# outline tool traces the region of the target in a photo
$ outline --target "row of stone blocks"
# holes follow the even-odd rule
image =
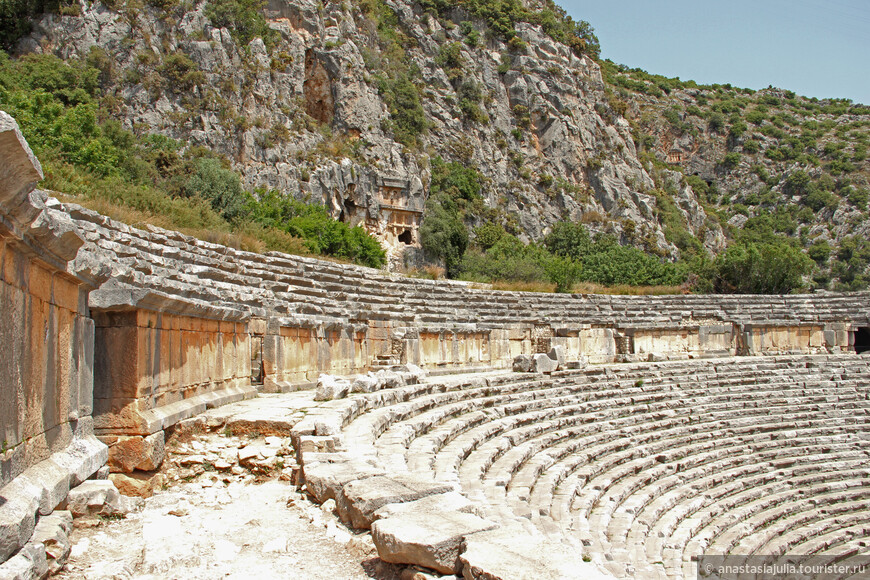
[[[145,230],[135,229],[74,205],[54,203],[53,208],[56,214],[69,214],[88,241],[77,260],[81,269],[99,268],[101,264],[111,264],[111,275],[118,285],[145,289],[201,304],[248,311],[255,316],[277,316],[300,317],[312,321],[347,323],[354,320],[389,320],[395,325],[433,325],[456,326],[459,321],[474,320],[479,326],[502,327],[524,324],[575,325],[579,319],[585,324],[636,327],[682,327],[721,321],[749,324],[827,323],[848,321],[867,325],[870,316],[864,307],[868,294],[746,297],[742,296],[675,296],[643,297],[551,295],[485,291],[460,283],[408,279],[365,268],[275,253],[260,255],[227,248],[150,226]]]
[[[591,370],[555,372],[552,376],[497,374],[428,383],[330,402],[297,429],[338,441],[339,454],[301,456],[310,491],[320,500],[335,496],[340,511],[351,512],[362,484],[354,484],[347,498],[342,498],[344,484],[363,476],[410,473],[430,485],[450,485],[466,494],[489,521],[534,523],[536,534],[580,540],[601,566],[615,575],[670,578],[695,577],[692,557],[708,549],[722,553],[745,549],[838,551],[870,527],[867,506],[870,447],[864,440],[870,418],[870,368],[867,357],[834,357],[738,359],[616,366]],[[381,540],[386,558],[393,557],[395,538]],[[393,530],[392,524],[374,522],[374,530]]]

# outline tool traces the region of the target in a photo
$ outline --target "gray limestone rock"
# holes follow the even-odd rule
[[[533,368],[534,372],[548,374],[558,370],[558,362],[546,354],[536,354],[533,358]]]
[[[330,375],[322,374],[318,379],[315,394],[315,401],[325,401],[344,398],[350,392],[351,384],[348,380],[339,379]]]
[[[478,532],[495,528],[496,524],[472,514],[456,512],[446,512],[424,513],[414,511],[375,521],[372,525],[372,537],[380,558],[387,562],[401,564],[414,564],[433,569],[443,574],[456,574],[461,572],[463,566],[459,559],[461,543],[466,536]]]
[[[339,515],[343,521],[358,529],[368,529],[375,519],[375,512],[385,505],[416,501],[427,496],[444,493],[454,490],[452,485],[434,483],[409,474],[395,474],[368,478],[346,484],[337,499],[337,506]]]
[[[513,361],[512,368],[513,372],[522,372],[520,373],[532,372],[533,368],[534,362],[531,356],[527,355],[518,355]]]
[[[582,560],[582,555],[576,547],[540,536],[529,534],[526,530],[503,527],[466,536],[459,559],[462,564],[462,575],[465,580],[536,580],[546,578],[557,578],[561,580],[609,580],[613,577],[599,571],[595,566]]]
[[[75,517],[87,515],[124,515],[129,512],[129,507],[121,499],[122,497],[111,480],[90,480],[84,482],[70,491],[64,504],[66,509]]]

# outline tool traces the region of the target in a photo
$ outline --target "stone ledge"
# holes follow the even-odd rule
[[[7,560],[27,543],[33,533],[38,514],[49,515],[66,497],[70,488],[79,485],[105,464],[108,458],[108,448],[92,436],[75,439],[68,448],[29,468],[0,490],[0,561]]]
[[[98,289],[90,293],[89,305],[92,310],[113,312],[118,311],[143,310],[215,320],[238,322],[247,322],[250,318],[250,314],[241,310],[220,306],[216,306],[202,301],[190,299],[184,299],[155,290],[135,287],[113,279],[108,282]]]
[[[207,410],[227,404],[258,396],[257,390],[253,385],[228,387],[215,391],[195,396],[140,413],[142,427],[148,433],[136,433],[140,435],[149,435],[172,426],[181,421],[202,413]],[[116,435],[119,433],[106,433]]]

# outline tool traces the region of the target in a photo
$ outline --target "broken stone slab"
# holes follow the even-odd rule
[[[537,580],[543,578],[558,578],[562,580],[612,580],[612,577],[599,571],[594,564],[584,562],[579,548],[557,540],[538,535],[532,535],[520,528],[505,527],[467,535],[463,542],[459,558],[462,568],[462,575],[465,580]]]
[[[557,362],[557,370],[565,369],[566,365],[566,360],[565,346],[557,345],[552,347],[547,356]]]
[[[131,473],[114,473],[109,476],[109,480],[114,483],[119,492],[124,496],[147,498],[152,496],[154,492],[162,488],[165,481],[165,476],[159,473],[149,472],[135,471]]]
[[[322,503],[328,499],[337,499],[343,487],[349,482],[379,475],[384,475],[386,471],[362,460],[350,460],[334,463],[306,463],[303,467],[303,477],[308,491],[318,503]]]
[[[122,497],[114,483],[109,480],[89,480],[72,489],[64,502],[64,507],[70,511],[74,517],[89,515],[124,515],[130,511],[128,505],[122,501]]]
[[[456,512],[446,512],[424,513],[414,511],[375,521],[372,525],[372,537],[380,558],[389,563],[418,565],[435,570],[444,574],[460,574],[463,565],[459,559],[461,545],[464,538],[471,534],[495,528],[497,524],[472,514]]]
[[[357,376],[353,381],[351,385],[351,393],[371,393],[377,390],[379,383],[377,377],[371,372],[367,374]]]
[[[558,369],[558,362],[546,354],[537,354],[533,356],[533,371],[539,373],[550,374]]]
[[[417,500],[403,503],[391,503],[383,506],[374,512],[374,520],[397,516],[414,511],[424,513],[447,512],[459,512],[482,516],[482,508],[455,490],[449,492],[430,495]]]
[[[378,389],[397,388],[405,386],[406,384],[405,378],[401,374],[387,370],[381,370],[374,374],[378,381]]]
[[[16,479],[0,489],[0,517],[0,561],[7,560],[27,543],[33,532],[39,504],[36,496],[22,489],[22,485]]]
[[[0,566],[0,578],[7,580],[28,580],[39,579],[47,577],[49,572],[49,564],[47,560],[45,548],[43,544],[36,542],[29,542],[23,546],[19,552]]]
[[[135,470],[148,471],[158,470],[165,457],[165,447],[164,430],[159,431],[146,437],[138,436],[122,436],[103,441],[109,445],[109,456],[108,465],[113,473],[130,473]]]
[[[414,501],[430,495],[446,493],[454,489],[453,485],[434,483],[409,474],[395,474],[393,475],[377,476],[347,483],[336,499],[339,517],[346,523],[357,529],[368,529],[376,518],[375,511],[388,504],[394,504]]]
[[[512,368],[513,372],[519,372],[524,373],[531,372],[533,367],[533,361],[531,356],[527,355],[520,355],[514,358]]]
[[[58,510],[51,514],[40,518],[30,541],[40,543],[45,547],[46,558],[50,574],[54,575],[65,565],[71,550],[71,543],[68,536],[72,530],[73,515],[68,511]]]
[[[323,374],[318,379],[314,399],[316,401],[327,401],[346,397],[350,391],[351,385],[350,381],[343,379],[339,379],[331,375]]]

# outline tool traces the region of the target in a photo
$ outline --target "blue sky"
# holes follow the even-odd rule
[[[870,104],[870,0],[694,0],[555,0],[576,19],[586,20],[594,27],[601,42],[603,57],[631,67],[639,67],[649,72],[707,84],[718,83],[757,89],[773,86],[792,90],[804,96],[849,98],[858,103]]]

